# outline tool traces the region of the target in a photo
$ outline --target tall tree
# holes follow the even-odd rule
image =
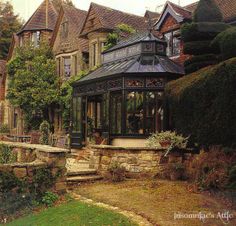
[[[52,4],[53,3],[55,8],[56,8],[57,11],[59,11],[62,4],[67,4],[71,6],[74,6],[72,0],[52,0]]]
[[[0,59],[6,59],[8,52],[10,46],[11,40],[13,33],[18,32],[22,25],[22,21],[18,18],[20,17],[14,13],[13,7],[11,3],[7,1],[7,2],[0,1]]]

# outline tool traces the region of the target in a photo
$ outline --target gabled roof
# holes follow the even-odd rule
[[[51,0],[44,0],[34,13],[30,18],[25,24],[22,28],[18,34],[22,33],[24,31],[47,30],[54,30],[55,24],[56,24],[57,16],[58,15],[56,10]]]
[[[148,23],[149,18],[151,20],[152,26],[154,25],[159,18],[160,17],[160,13],[154,12],[147,10],[145,13],[144,17],[145,17]]]
[[[88,52],[88,41],[85,39],[79,38],[80,33],[85,20],[86,19],[87,11],[82,10],[78,9],[73,6],[70,6],[66,4],[63,4],[61,7],[58,18],[53,34],[51,41],[51,44],[52,46],[58,34],[61,22],[62,22],[63,16],[65,17],[68,23],[69,27],[69,33],[68,40],[71,42],[76,41],[76,45],[80,45],[82,51],[87,52]]]
[[[89,16],[92,10],[95,12],[95,17],[99,20],[100,24],[100,25],[99,29],[110,30],[114,30],[118,24],[127,24],[131,26],[138,31],[143,31],[147,30],[147,25],[144,17],[131,14],[127,13],[107,7],[93,3],[91,3],[86,20],[83,26],[81,33],[81,35],[86,36],[88,32],[84,31],[85,26],[88,21]]]
[[[181,23],[187,20],[191,20],[192,16],[192,12],[187,9],[186,9],[171,2],[167,1],[164,7],[160,17],[159,18],[155,25],[156,29],[159,30],[166,17],[166,16],[170,14],[178,23]]]

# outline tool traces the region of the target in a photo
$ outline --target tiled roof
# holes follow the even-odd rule
[[[146,22],[148,23],[150,19],[151,21],[151,25],[154,26],[154,25],[159,18],[160,17],[160,13],[154,12],[147,10],[145,13],[144,17],[146,18]]]
[[[0,60],[0,74],[4,75],[6,72],[6,61],[4,60]]]
[[[223,20],[226,22],[230,22],[234,20],[236,20],[236,0],[215,0],[216,3],[220,9],[223,15]],[[198,1],[196,2],[191,4],[183,7],[183,8],[192,12],[197,8],[198,2]]]
[[[127,24],[131,26],[138,31],[146,31],[147,29],[147,25],[145,21],[145,17],[139,16],[132,14],[127,13],[114,9],[104,6],[95,3],[91,3],[89,12],[92,8],[93,9],[97,17],[101,23],[102,29],[114,30],[118,24]],[[82,35],[86,35],[85,34],[82,30]]]
[[[192,17],[192,12],[183,7],[177,5],[173,3],[168,1],[167,3],[169,4],[176,13],[186,19],[191,19]]]
[[[88,42],[86,39],[80,38],[79,39],[79,34],[80,34],[85,20],[87,15],[87,11],[82,10],[75,8],[75,7],[64,4],[63,6],[64,12],[69,24],[69,30],[71,36],[73,36],[69,38],[72,38],[77,39],[77,40],[79,44],[82,48],[82,51],[88,52]]]
[[[24,31],[42,30],[46,29],[53,30],[56,24],[57,16],[58,15],[51,1],[52,0],[44,0],[27,22],[25,24],[22,28],[20,32],[18,34]]]

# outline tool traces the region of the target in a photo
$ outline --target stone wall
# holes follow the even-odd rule
[[[33,179],[34,175],[34,169],[45,168],[50,169],[52,176],[56,175],[60,172],[59,176],[58,176],[54,185],[53,189],[59,193],[64,193],[66,190],[66,166],[65,168],[66,162],[66,154],[68,151],[67,149],[57,148],[44,145],[40,145],[8,142],[0,142],[0,144],[8,145],[14,149],[12,150],[22,154],[18,154],[19,162],[11,164],[0,164],[0,172],[8,172],[13,173],[17,178],[21,179],[25,178],[29,180]],[[27,160],[26,156],[35,156],[34,160],[31,162],[21,162]]]
[[[169,164],[174,163],[182,163],[187,168],[191,166],[191,163],[194,158],[194,154],[187,150],[186,151],[182,150],[170,152],[167,157],[164,157],[167,149],[160,148],[156,148],[156,149],[140,147],[135,148],[129,147],[118,147],[106,145],[95,145],[91,147],[90,167],[97,169],[100,174],[105,177],[109,176],[109,166],[115,162],[126,169],[126,176],[135,178],[140,177],[150,177],[158,175],[162,175],[162,172],[167,168]]]

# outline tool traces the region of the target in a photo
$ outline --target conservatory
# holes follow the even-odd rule
[[[127,141],[132,142],[136,139],[144,139],[152,133],[160,131],[165,129],[165,108],[163,102],[163,95],[165,84],[169,81],[178,78],[184,74],[183,68],[171,60],[166,55],[166,42],[153,36],[151,33],[136,35],[124,41],[119,42],[116,46],[104,52],[102,57],[103,61],[102,65],[94,71],[73,84],[72,117],[71,140],[71,147],[76,148],[86,145],[90,138],[95,137],[96,144],[111,144],[116,145]]]

